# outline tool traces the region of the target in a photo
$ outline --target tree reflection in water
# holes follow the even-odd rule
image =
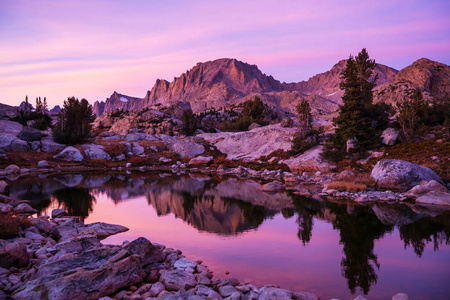
[[[88,186],[86,178],[76,187],[61,187],[61,182],[51,178],[43,179],[30,178],[11,182],[11,192],[19,199],[32,200],[31,205],[41,212],[50,205],[50,197],[70,214],[86,218],[93,210],[96,192],[104,192],[116,203],[123,201],[122,195],[139,195],[147,193],[153,197],[148,197],[149,204],[153,206],[159,216],[170,213],[184,219],[189,225],[198,229],[221,235],[235,235],[259,227],[265,220],[273,217],[280,211],[257,205],[238,199],[224,197],[214,193],[214,180],[199,184],[196,180],[173,176],[160,178],[158,173],[152,173],[154,177],[139,178],[127,177],[123,175],[111,176],[101,182],[100,177],[91,178]],[[374,243],[397,226],[405,248],[412,247],[417,256],[421,257],[427,245],[431,243],[436,251],[441,245],[450,243],[450,211],[438,213],[422,208],[414,210],[402,204],[396,205],[381,205],[365,206],[333,203],[324,200],[320,201],[296,195],[290,194],[294,206],[280,210],[285,219],[295,217],[298,228],[297,237],[305,248],[313,239],[314,218],[324,220],[333,224],[333,229],[338,231],[343,249],[343,256],[341,262],[341,273],[346,278],[349,290],[354,294],[358,286],[367,295],[371,287],[377,283],[378,277],[377,272],[380,267],[377,255],[374,251]],[[189,187],[189,192],[168,188],[177,184],[182,187]]]
[[[315,217],[323,217],[324,204],[321,202],[302,196],[295,195],[291,195],[292,197],[296,212],[297,212],[297,223],[299,227],[297,235],[300,241],[305,245],[310,242],[312,235],[312,231]]]
[[[405,249],[409,246],[412,246],[417,256],[421,257],[424,251],[425,247],[429,242],[433,242],[433,248],[436,252],[443,243],[448,245],[450,242],[450,211],[447,211],[436,217],[425,217],[413,223],[399,226],[400,238],[404,241]]]
[[[348,287],[353,295],[357,286],[363,290],[364,294],[368,294],[371,286],[377,282],[378,277],[375,270],[380,268],[378,261],[377,255],[373,253],[374,247],[374,240],[382,238],[384,234],[393,230],[393,226],[382,224],[370,207],[356,205],[354,206],[340,205],[329,203],[331,212],[335,214],[336,218],[333,222],[333,228],[340,230],[340,242],[343,246],[344,257],[341,260],[342,274],[347,280]]]
[[[75,216],[79,216],[83,221],[93,210],[93,203],[96,203],[96,200],[92,193],[89,189],[83,188],[72,187],[72,188],[61,189],[54,192],[53,196],[61,207],[65,209],[70,215]]]

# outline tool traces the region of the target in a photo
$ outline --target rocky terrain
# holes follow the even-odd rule
[[[392,79],[381,84],[374,88],[374,102],[385,102],[394,105],[410,95],[415,89],[419,89],[422,93],[425,99],[429,101],[437,100],[447,96],[450,94],[450,87],[449,83],[450,79],[450,67],[444,64],[429,60],[430,59],[422,58],[413,63],[413,64],[399,71]]]
[[[99,115],[119,109],[130,110],[135,110],[157,105],[166,106],[178,102],[189,102],[195,113],[202,112],[213,108],[218,109],[238,104],[256,95],[260,96],[262,100],[276,111],[295,111],[295,107],[303,97],[309,101],[315,114],[328,114],[336,110],[341,102],[342,93],[339,88],[340,74],[344,69],[346,60],[341,60],[329,71],[314,76],[307,81],[303,81],[296,83],[282,83],[270,76],[263,74],[257,67],[234,59],[218,59],[218,60],[201,63],[177,77],[171,82],[158,79],[153,87],[144,98],[135,98],[119,94],[115,92],[104,102],[95,102],[94,107],[95,114]],[[398,71],[378,63],[374,72],[379,76],[377,83],[382,84],[392,81]]]

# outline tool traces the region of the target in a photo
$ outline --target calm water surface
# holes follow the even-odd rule
[[[102,221],[127,226],[130,231],[105,239],[104,243],[118,244],[142,236],[155,243],[182,250],[189,259],[203,261],[218,278],[234,277],[257,285],[272,284],[286,289],[314,292],[323,299],[337,298],[348,299],[360,294],[367,294],[370,299],[389,299],[398,292],[405,292],[413,299],[450,299],[450,210],[384,203],[364,206],[349,202],[345,204],[314,200],[289,193],[271,195],[257,191],[259,183],[235,178],[218,178],[151,172],[126,174],[77,174],[50,176],[46,178],[28,177],[9,182],[12,190],[11,196],[29,200],[39,213],[49,215],[53,208],[65,208],[70,214],[81,216],[86,223]]]

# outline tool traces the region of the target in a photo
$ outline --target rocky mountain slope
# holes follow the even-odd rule
[[[438,99],[450,95],[450,67],[444,64],[429,60],[430,59],[422,58],[413,63],[413,64],[399,71],[397,75],[390,81],[387,81],[374,89],[374,101],[379,102],[383,101],[387,103],[394,104],[409,96],[413,90],[418,89],[421,91],[425,99],[429,101],[432,99]]]
[[[346,60],[341,60],[328,71],[314,76],[308,80],[294,83],[283,83],[261,72],[256,65],[252,65],[233,59],[224,58],[198,64],[170,82],[158,79],[152,89],[148,91],[144,98],[131,97],[114,92],[112,96],[105,101],[94,103],[94,110],[97,115],[117,109],[132,110],[155,106],[168,106],[178,102],[189,102],[194,112],[200,112],[214,108],[226,107],[234,104],[238,104],[257,95],[275,111],[287,111],[294,112],[296,106],[302,98],[308,99],[312,108],[313,114],[328,114],[336,111],[341,103],[342,91],[338,88],[341,81],[340,75],[345,67]],[[400,71],[381,64],[376,65],[375,72],[378,76],[377,85],[374,96],[376,102],[381,101],[393,103],[403,99],[410,89],[419,88],[425,93],[426,98],[442,96],[450,92],[450,71],[447,65],[425,59],[421,59]]]

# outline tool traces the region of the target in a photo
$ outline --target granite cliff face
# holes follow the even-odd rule
[[[251,99],[257,95],[275,111],[287,111],[294,112],[296,106],[303,97],[310,102],[313,114],[328,114],[337,110],[342,101],[342,92],[339,88],[340,76],[346,65],[346,60],[341,60],[328,71],[314,76],[308,80],[294,83],[282,83],[271,76],[264,74],[255,66],[233,59],[225,58],[198,64],[170,82],[158,79],[152,89],[148,91],[144,98],[135,98],[115,93],[104,102],[96,102],[93,109],[97,115],[117,109],[131,110],[154,106],[169,106],[176,102],[189,102],[194,112],[200,112],[213,108],[225,107]],[[450,92],[450,75],[449,66],[425,59],[421,59],[400,71],[377,63],[374,73],[378,75],[377,85],[374,95],[375,102],[383,101],[391,103],[402,100],[409,90],[417,87],[425,93],[425,98],[440,96]]]

